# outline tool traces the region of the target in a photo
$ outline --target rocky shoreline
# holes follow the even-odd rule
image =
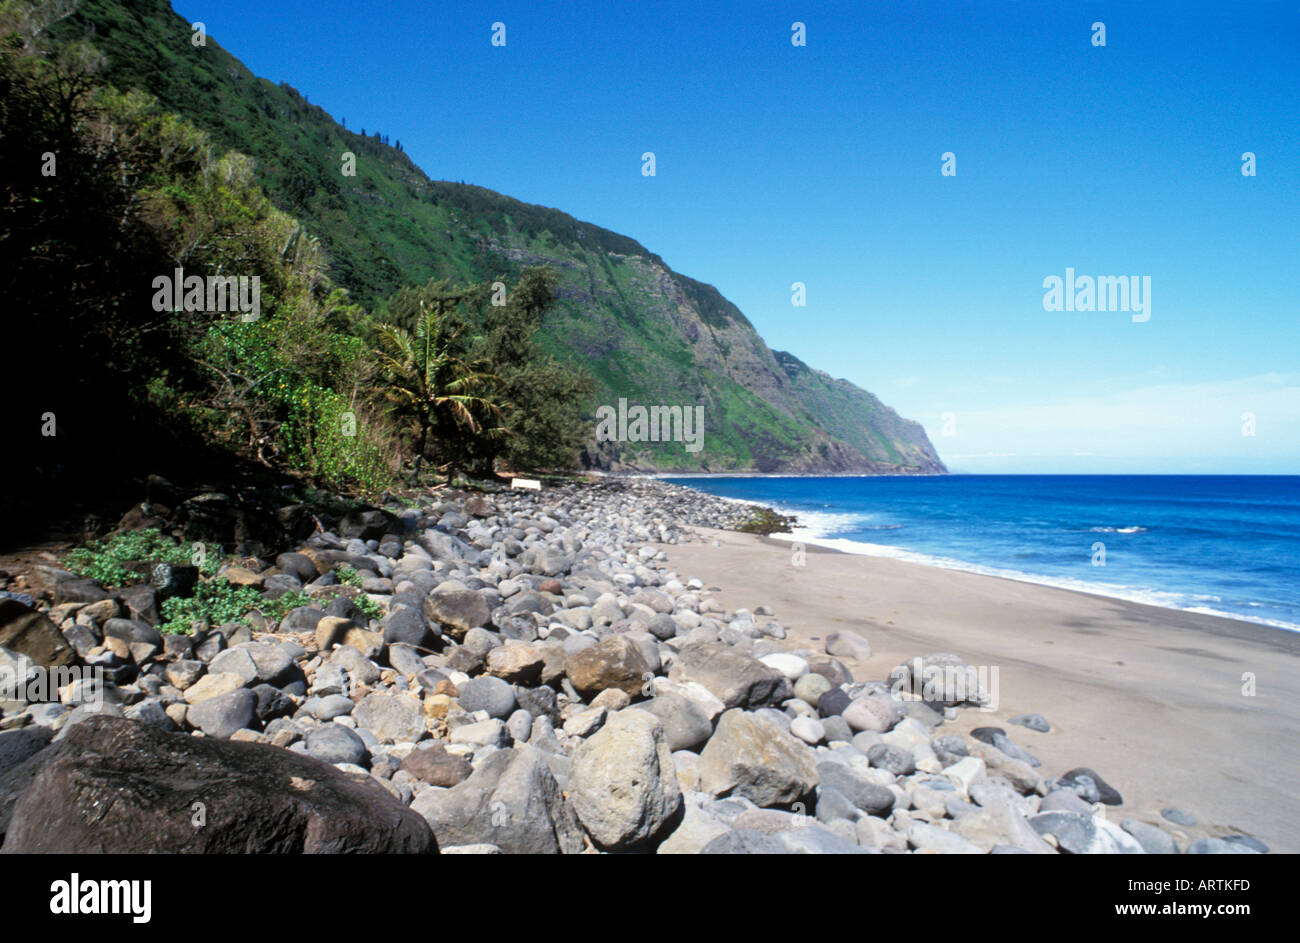
[[[110,590],[53,565],[12,577],[0,602],[0,674],[31,680],[56,667],[99,670],[60,687],[56,700],[3,695],[0,723],[0,828],[4,851],[334,851],[478,853],[1258,853],[1268,849],[1248,836],[1200,837],[1181,845],[1172,831],[1132,819],[1110,822],[1105,810],[1122,802],[1119,792],[1091,768],[1048,771],[1003,728],[977,727],[969,739],[945,733],[943,725],[984,698],[957,654],[923,652],[885,678],[855,679],[842,660],[869,658],[870,641],[853,632],[831,632],[820,650],[790,650],[785,629],[766,605],[726,612],[700,580],[672,571],[660,546],[699,539],[691,527],[735,528],[749,513],[736,503],[650,478],[611,478],[529,491],[437,492],[410,507],[397,503],[339,516],[301,508],[278,508],[284,553],[268,529],[230,536],[240,557],[217,576],[271,599],[301,592],[312,600],[273,622],[257,616],[180,635],[159,633],[158,601],[187,581],[179,570],[146,568],[150,581]],[[121,522],[127,528],[167,517],[144,503]],[[1184,830],[1197,824],[1185,812],[1167,808],[1165,819]],[[1032,713],[1011,721],[1041,731],[1049,721]]]

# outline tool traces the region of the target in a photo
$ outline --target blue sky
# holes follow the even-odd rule
[[[853,2],[849,3],[478,3],[172,0],[259,75],[292,84],[351,128],[389,134],[432,178],[470,181],[634,237],[682,273],[715,285],[749,317],[769,344],[870,390],[925,428],[951,469],[974,472],[1300,472],[1300,3]],[[1136,324],[1126,311],[1044,311],[1044,278],[1079,274],[1151,276],[1150,320]],[[807,285],[807,307],[791,305],[793,282]],[[794,21],[806,23],[807,46],[789,42]],[[656,177],[640,174],[644,151],[656,153]],[[489,43],[496,21],[506,23],[506,47]],[[944,152],[956,154],[956,176],[940,175]],[[1256,154],[1257,176],[1240,173],[1245,151]],[[1091,44],[1096,21],[1105,23],[1106,47]]]

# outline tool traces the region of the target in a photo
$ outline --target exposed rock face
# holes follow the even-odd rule
[[[31,782],[14,803],[3,847],[3,853],[436,853],[438,847],[425,821],[377,786],[356,782],[328,764],[270,746],[169,734],[147,725],[113,717],[94,716],[76,725],[63,740],[23,764]]]

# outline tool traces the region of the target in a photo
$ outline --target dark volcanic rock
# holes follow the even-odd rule
[[[197,566],[172,564],[163,562],[153,566],[149,575],[149,584],[153,589],[157,600],[164,600],[177,597],[190,597],[197,583],[199,574]]]
[[[1064,774],[1060,779],[1061,784],[1069,787],[1082,777],[1089,777],[1097,788],[1100,803],[1111,805],[1119,805],[1123,802],[1121,794],[1107,783],[1092,768],[1080,767],[1071,770]]]
[[[379,539],[388,532],[395,518],[383,510],[373,509],[354,511],[347,513],[340,521],[337,528],[339,536],[346,538],[359,538],[363,540]]]
[[[3,853],[437,853],[436,841],[425,822],[378,786],[353,781],[328,764],[275,747],[165,733],[150,726],[118,718],[95,716],[81,722],[61,741],[23,764],[34,775],[13,806]],[[202,803],[205,824],[195,826],[196,803]]]
[[[40,727],[29,727],[0,732],[0,775],[8,772],[48,746],[54,731]]]
[[[449,788],[458,785],[471,775],[472,769],[468,761],[462,756],[447,753],[442,742],[435,742],[434,746],[412,751],[402,762],[400,767],[421,780],[436,786]]]
[[[490,611],[481,594],[471,590],[457,590],[427,596],[423,602],[423,613],[425,617],[444,626],[453,637],[459,639],[463,637],[468,630],[486,625],[490,618]]]
[[[61,633],[44,613],[37,611],[12,598],[0,597],[0,646],[26,656],[39,666],[66,666],[76,661],[76,652]]]

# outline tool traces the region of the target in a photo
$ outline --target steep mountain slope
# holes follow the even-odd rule
[[[287,211],[301,219],[329,251],[334,279],[372,309],[399,286],[442,276],[458,280],[511,279],[526,265],[547,264],[560,273],[559,299],[545,329],[544,341],[556,354],[586,366],[598,380],[596,404],[637,403],[704,407],[703,449],[692,452],[680,442],[591,442],[583,460],[595,467],[621,469],[943,473],[945,469],[919,424],[902,420],[870,394],[771,351],[740,311],[711,286],[680,275],[636,241],[552,209],[529,204],[475,186],[432,180],[378,133],[366,136],[347,130],[291,87],[260,80],[209,36],[204,47],[192,45],[190,25],[163,0],[81,0],[77,13],[57,26],[55,35],[66,38],[87,34],[108,58],[107,79],[120,88],[141,87],[206,130],[217,144],[255,157],[262,186]],[[356,154],[356,176],[341,173],[344,152]]]

